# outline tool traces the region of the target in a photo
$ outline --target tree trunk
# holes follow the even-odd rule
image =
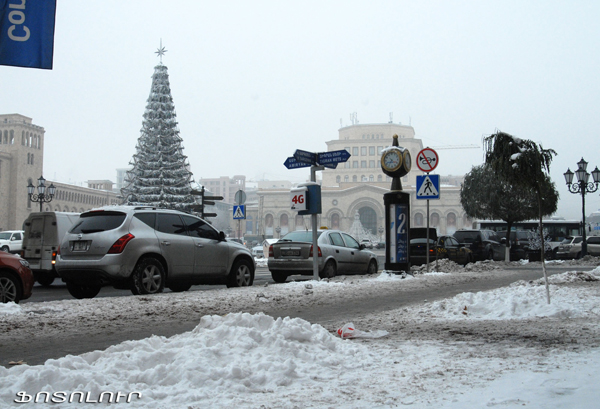
[[[542,202],[541,191],[539,187],[536,192],[538,197],[539,217],[539,224],[541,241],[540,252],[543,271],[544,276],[545,280],[546,293],[547,297],[547,303],[549,304],[551,303],[549,291],[549,285],[547,272],[545,262],[545,240],[543,230]]]

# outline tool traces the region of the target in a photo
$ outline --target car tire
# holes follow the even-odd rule
[[[19,303],[22,297],[22,292],[21,283],[15,279],[15,277],[11,274],[0,270],[0,303],[6,303],[10,302]]]
[[[487,259],[493,261],[494,259],[494,253],[493,249],[490,249],[488,252],[488,254]]]
[[[377,263],[375,260],[371,260],[369,263],[367,270],[367,274],[370,275],[376,274],[378,270]]]
[[[280,271],[271,271],[271,275],[273,280],[277,283],[285,283],[287,279],[288,275]]]
[[[322,279],[330,279],[335,277],[337,273],[336,270],[336,266],[334,262],[330,260],[325,265],[322,271],[318,276]]]
[[[173,292],[183,292],[187,291],[191,288],[192,284],[184,282],[180,282],[176,283],[172,283],[167,287]]]
[[[0,249],[0,250],[8,253],[9,251],[9,247],[7,246],[2,246]]]
[[[251,286],[253,283],[254,276],[252,267],[251,262],[245,259],[241,259],[235,262],[228,277],[227,284],[226,284],[228,288],[236,287],[240,287]]]
[[[101,286],[99,285],[88,285],[75,283],[71,282],[66,282],[67,289],[72,296],[77,299],[89,299],[93,298],[100,292]]]
[[[165,272],[162,263],[154,257],[147,257],[140,260],[134,269],[131,277],[132,283],[132,288],[131,290],[134,295],[142,295],[162,293],[165,285]]]
[[[41,273],[37,274],[36,279],[41,286],[47,287],[51,286],[54,281],[55,277],[52,273]]]

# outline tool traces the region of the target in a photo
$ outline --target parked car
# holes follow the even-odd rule
[[[37,282],[44,286],[50,286],[58,275],[55,269],[55,264],[57,252],[62,239],[67,232],[79,218],[79,213],[61,212],[35,212],[30,214],[24,223],[24,232],[22,256],[29,262],[32,271]]]
[[[499,236],[492,230],[470,230],[462,229],[457,231],[452,235],[461,243],[462,243],[473,252],[474,261],[481,260],[504,260],[505,256],[504,257],[505,246],[500,242],[501,240]]]
[[[573,237],[568,237],[559,244],[556,251],[556,255],[558,258],[577,259],[581,258],[582,246],[583,239],[582,236],[575,236]],[[593,256],[600,256],[600,236],[590,236],[586,237],[587,249],[587,254]]]
[[[23,236],[24,230],[8,230],[6,231],[0,231],[0,250],[6,252],[14,253],[18,253],[22,250]]]
[[[252,248],[251,252],[253,256],[253,257],[262,258],[264,257],[264,254],[263,247],[259,245],[257,245]]]
[[[465,265],[474,260],[472,251],[463,244],[459,243],[457,239],[452,236],[446,235],[437,237],[436,229],[430,227],[429,242],[429,262],[442,259],[448,259],[458,264]],[[420,265],[426,263],[427,246],[426,228],[410,228],[410,259],[411,265]]]
[[[529,246],[529,242],[530,232],[522,230],[517,231],[510,231],[510,260],[512,261],[524,259],[528,259]],[[506,245],[506,231],[501,231],[496,234],[500,237],[501,244]]]
[[[376,254],[368,250],[354,238],[347,233],[336,230],[317,230],[317,244],[318,270],[320,278],[330,278],[343,274],[375,274],[378,270]],[[270,245],[269,250],[268,267],[275,282],[284,283],[289,275],[313,275],[313,260],[312,231],[294,231],[289,233],[275,243]]]
[[[581,248],[582,236],[567,236],[558,246],[555,250],[555,257],[558,259],[572,259],[577,258],[578,253],[580,257]]]
[[[104,284],[109,284],[118,289],[130,289],[133,294],[152,294],[162,292],[165,286],[176,292],[185,291],[196,284],[225,284],[229,287],[251,286],[254,280],[255,264],[250,251],[240,244],[226,240],[225,235],[200,218],[180,211],[160,209],[148,206],[113,206],[84,212],[62,240],[57,257],[56,270],[66,284],[69,291],[75,298],[94,298]]]
[[[28,262],[19,256],[5,252],[0,252],[0,302],[5,303],[12,302],[17,303],[21,300],[29,298],[31,296],[34,283],[33,273],[29,268]]]
[[[365,248],[369,249],[373,249],[374,247],[374,246],[371,240],[367,239],[364,239],[359,243],[365,246]]]

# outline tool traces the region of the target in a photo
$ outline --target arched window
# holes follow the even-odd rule
[[[267,214],[265,217],[265,234],[268,235],[273,236],[274,231],[273,224],[274,219],[272,214]]]
[[[288,215],[286,214],[282,214],[280,217],[280,238],[289,232],[289,222]]]
[[[447,222],[447,228],[446,230],[447,234],[453,234],[456,230],[456,214],[452,212],[451,212],[449,213],[448,213],[446,218]]]
[[[32,152],[31,157],[31,163],[33,166],[34,162],[34,155]]]
[[[22,131],[22,138],[21,142],[22,146],[25,146],[26,144],[26,138],[25,131]]]
[[[353,175],[352,180],[353,178],[353,182],[357,182],[357,175]]]
[[[370,175],[369,177],[369,181],[372,182],[374,182],[374,175]]]
[[[337,176],[336,177],[336,183],[338,183],[338,185],[341,181],[341,176],[339,175]]]
[[[440,218],[439,214],[435,212],[431,214],[430,219],[430,223],[431,227],[437,228],[439,226]]]
[[[331,215],[331,228],[334,229],[339,230],[340,227],[339,224],[340,219],[339,214],[335,213]]]
[[[380,182],[382,182],[382,175],[378,175],[377,177],[377,181]]]
[[[9,144],[14,145],[14,130],[10,130],[10,137]]]
[[[424,219],[423,214],[419,213],[416,213],[414,219],[414,223],[415,227],[422,227],[423,225],[423,221]]]
[[[296,215],[295,220],[295,230],[306,230],[306,228],[304,224],[304,219],[302,215]]]
[[[347,182],[349,182],[349,176],[347,175],[344,176],[344,181]]]

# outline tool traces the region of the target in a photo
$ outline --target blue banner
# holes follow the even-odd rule
[[[56,0],[0,0],[0,65],[52,69],[56,5]]]

